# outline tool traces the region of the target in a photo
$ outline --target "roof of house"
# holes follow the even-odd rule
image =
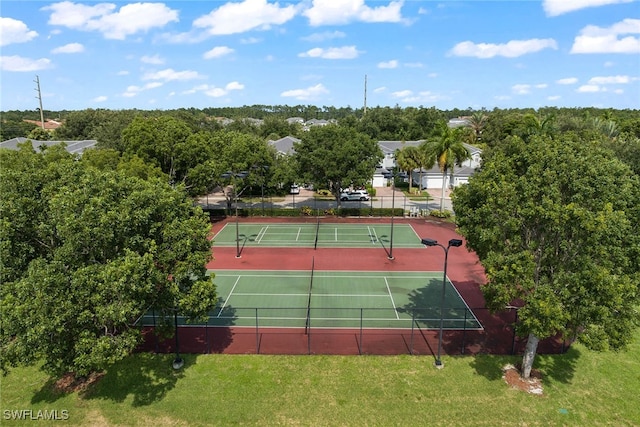
[[[379,141],[378,144],[382,151],[384,155],[390,154],[394,154],[396,151],[405,147],[412,146],[417,147],[424,141],[420,140],[418,141]]]
[[[280,139],[273,141],[274,140],[267,141],[271,146],[275,147],[278,152],[286,154],[293,154],[294,150],[293,148],[293,144],[300,141],[299,139],[291,136],[287,136]]]
[[[41,146],[49,147],[64,143],[67,151],[73,154],[77,154],[81,155],[86,149],[94,147],[98,142],[95,140],[67,141],[44,141],[34,140],[22,137],[18,137],[0,143],[0,148],[5,148],[14,150],[18,149],[18,144],[23,144],[29,140],[36,151],[42,151]]]

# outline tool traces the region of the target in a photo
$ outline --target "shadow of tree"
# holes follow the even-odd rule
[[[103,378],[92,387],[80,394],[86,399],[105,399],[120,403],[132,396],[132,406],[136,407],[148,405],[163,399],[170,390],[174,388],[178,380],[184,377],[184,371],[194,364],[195,355],[183,355],[184,363],[183,369],[174,370],[171,363],[174,358],[174,354],[167,354],[157,355],[149,353],[137,353],[115,364],[109,368]]]
[[[533,368],[541,372],[543,380],[547,378],[557,382],[566,383],[570,383],[574,376],[576,369],[577,362],[580,356],[580,352],[576,347],[571,347],[567,352],[560,354],[538,354],[535,359]],[[522,356],[501,356],[480,354],[473,357],[470,362],[470,366],[475,369],[477,373],[490,380],[497,380],[502,378],[503,374],[503,367],[509,363],[515,366],[521,366]]]
[[[184,376],[184,370],[194,363],[194,356],[189,355],[183,358],[185,362],[183,369],[177,370],[172,369],[173,354],[156,355],[151,353],[136,353],[112,365],[102,374],[97,375],[97,380],[90,383],[79,390],[79,395],[85,399],[108,399],[117,402],[124,402],[129,396],[133,396],[132,406],[144,406],[160,400],[175,386],[176,382]],[[45,402],[53,403],[71,393],[59,391],[56,387],[57,378],[50,378],[34,395],[31,400],[33,404]]]

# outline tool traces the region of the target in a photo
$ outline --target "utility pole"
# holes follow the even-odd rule
[[[41,127],[44,131],[45,127],[44,116],[42,104],[42,99],[40,87],[39,77],[36,74],[36,80],[34,81],[38,87],[34,90],[36,90],[38,95],[37,98],[39,100],[39,104],[41,123]]]
[[[367,76],[365,73],[364,86],[364,111],[363,115],[366,114],[367,106]]]

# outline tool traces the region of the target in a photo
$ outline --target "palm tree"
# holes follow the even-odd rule
[[[437,163],[442,174],[442,189],[440,205],[440,212],[444,211],[444,202],[446,186],[446,178],[449,171],[453,176],[453,170],[455,165],[461,166],[462,162],[470,158],[470,154],[464,145],[464,128],[452,128],[448,127],[446,122],[443,121],[438,123],[438,129],[435,137],[426,141],[420,146],[420,150],[424,153],[426,161],[425,168],[430,168]]]
[[[401,149],[397,150],[395,156],[395,162],[400,169],[405,172],[409,175],[409,195],[412,191],[412,171],[419,167],[419,163],[416,159],[419,157],[417,153],[417,147],[411,146],[406,146]]]
[[[487,122],[488,118],[484,111],[475,111],[466,121],[468,126],[473,131],[474,137],[472,143],[480,142],[483,128],[484,128]]]

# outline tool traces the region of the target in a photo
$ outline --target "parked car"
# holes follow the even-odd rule
[[[371,199],[366,191],[367,190],[354,190],[356,191],[346,192],[342,192],[340,196],[340,200],[343,201],[366,201]]]
[[[292,185],[291,184],[290,190],[290,194],[298,194],[300,193],[300,189],[298,185],[296,184]]]

